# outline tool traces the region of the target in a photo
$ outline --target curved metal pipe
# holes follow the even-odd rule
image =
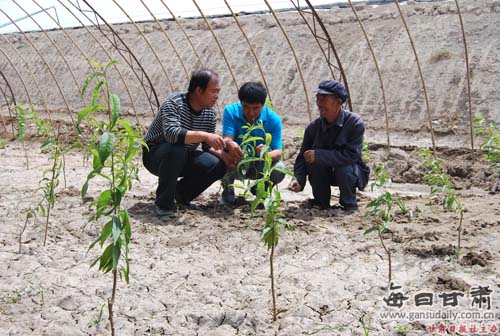
[[[390,134],[389,130],[388,111],[387,103],[384,86],[382,77],[378,62],[371,44],[370,40],[363,24],[358,15],[357,11],[353,5],[351,0],[347,0],[353,11],[363,33],[368,45],[371,54],[375,65],[382,93],[384,108],[385,119],[387,139],[387,148],[390,152]]]
[[[51,113],[48,107],[45,95],[43,94],[41,89],[35,76],[29,64],[23,56],[15,46],[2,34],[0,35],[7,43],[13,50],[17,55],[17,57],[23,61],[26,65],[26,68],[41,98],[47,114],[49,120],[52,127],[55,127],[52,119]],[[29,90],[25,87],[26,91],[30,101],[32,104],[32,101],[29,94]],[[5,54],[1,48],[0,50],[11,63],[9,56]],[[22,79],[21,80],[24,86],[25,85]],[[18,75],[22,78],[21,74]]]
[[[238,91],[239,87],[235,76],[231,66],[228,61],[225,53],[220,43],[211,26],[203,12],[197,3],[196,0],[192,0],[195,5],[203,18],[211,33],[221,53],[230,73],[232,77],[234,83],[236,87],[236,91]]]
[[[468,103],[469,117],[470,127],[471,149],[472,159],[475,163],[474,139],[474,129],[473,127],[474,123],[472,110],[471,95],[470,67],[469,62],[467,42],[465,32],[461,10],[459,5],[458,0],[454,0],[457,8],[457,12],[459,16],[464,46],[464,51],[466,67],[466,71],[468,95]]]
[[[124,13],[133,25],[144,40],[151,50],[158,63],[170,86],[173,91],[175,89],[174,88],[171,80],[166,70],[157,53],[153,47],[150,42],[145,36],[134,21],[131,18],[125,10],[118,4],[116,0],[112,0],[118,8]]]
[[[15,72],[19,78],[28,98],[28,103],[32,105],[32,101],[31,96],[24,80],[22,76],[19,72],[17,68],[5,52],[0,47],[0,53],[1,51],[5,58],[13,68]]]
[[[43,56],[40,51],[30,38],[22,31],[15,21],[13,21],[9,15],[3,10],[0,7],[0,12],[2,12],[16,27],[31,45],[35,50],[46,66],[56,85],[61,96],[62,97],[68,111],[71,111],[71,109],[62,90],[52,69]],[[74,119],[71,113],[69,113],[73,126],[77,127],[76,126]]]
[[[11,104],[15,104],[16,100],[14,94],[10,85],[6,77],[0,69],[0,75],[3,79],[6,86],[10,94],[11,100],[11,102],[8,101],[7,94],[4,89],[2,84],[1,86],[0,84],[0,90],[2,93],[6,102],[7,108],[8,106],[9,116],[12,120],[11,124],[13,137],[15,137],[15,132],[13,118],[11,108]],[[4,127],[5,132],[7,132],[7,127],[2,115],[0,113],[1,120]]]
[[[227,0],[223,0],[230,11],[232,16],[241,32],[245,39],[253,55],[259,70],[261,77],[266,88],[268,93],[268,98],[272,105],[273,102],[271,97],[271,93],[265,77],[263,69],[254,49],[247,35],[229,4]]]
[[[304,22],[307,26],[314,37],[328,65],[331,75],[333,79],[336,79],[336,77],[333,69],[335,68],[339,71],[339,68],[332,64],[329,57],[320,42],[320,39],[324,40],[324,38],[318,38],[315,25],[315,16],[311,13],[306,12],[301,9],[299,2],[299,0],[297,0],[297,4],[295,4],[294,0],[290,0],[295,8],[302,18]],[[312,15],[313,20],[314,30],[311,26],[303,13],[307,13]]]
[[[310,103],[309,100],[309,96],[307,92],[307,89],[298,58],[296,54],[295,50],[290,40],[279,19],[272,8],[267,0],[264,0],[281,30],[285,38],[286,39],[291,50],[296,63],[297,68],[302,82],[306,100],[307,109],[310,121],[312,120],[312,116]]]
[[[433,155],[436,156],[436,149],[435,138],[432,123],[431,111],[426,88],[423,74],[413,39],[407,24],[406,20],[399,4],[399,0],[395,0],[396,5],[403,22],[405,28],[411,44],[412,50],[413,50],[418,69],[419,74],[423,88],[426,105],[428,117],[428,121],[430,130],[433,149]]]
[[[56,0],[61,4],[80,24],[101,48],[108,58],[109,60],[113,60],[111,56],[107,51],[107,50],[97,38],[69,8],[65,4],[60,1],[62,0]],[[124,85],[126,91],[129,97],[136,121],[137,124],[139,124],[137,113],[133,99],[122,73],[117,65],[112,65],[118,73],[120,78]],[[47,13],[52,20],[58,24],[58,25],[69,39],[71,40],[86,60],[91,58],[86,55],[86,54],[64,29],[63,30],[62,26]],[[33,1],[36,3],[36,0],[31,0]],[[40,5],[37,4],[40,8]]]
[[[313,6],[309,0],[305,0],[314,16],[318,22],[319,25],[326,37],[326,39],[335,57],[340,70],[344,85],[348,94],[348,104],[351,111],[353,110],[352,105],[352,100],[348,83],[346,75],[337,52],[335,48],[332,40],[325,26],[320,17]]]
[[[153,18],[158,25],[160,29],[169,43],[180,62],[185,74],[186,79],[189,80],[189,74],[185,64],[178,51],[168,34],[161,24],[157,18],[149,8],[144,2],[143,0],[140,0],[142,4],[147,10]]]
[[[81,92],[81,88],[78,82],[77,81],[74,73],[66,58],[57,45],[50,37],[47,33],[33,17],[33,16],[26,11],[23,7],[18,4],[16,0],[12,0],[16,6],[20,8],[36,25],[40,30],[46,37],[57,52],[61,57],[66,65],[74,82],[76,87],[77,87],[78,92]],[[80,98],[82,102],[83,105],[84,103],[83,99],[80,95]]]
[[[201,67],[205,67],[204,63],[202,62],[201,58],[193,44],[189,36],[182,25],[177,19],[175,15],[165,3],[164,0],[159,0],[168,11],[183,33],[183,34],[186,38],[188,42],[195,54]]]
[[[105,34],[98,22],[95,25],[101,33],[115,48],[130,67],[133,72],[141,83],[150,104],[153,115],[155,116],[160,104],[155,89],[149,77],[135,55],[112,27],[88,2],[88,0],[83,0],[84,3],[91,9],[95,16],[102,20],[112,34],[113,39]],[[86,15],[82,9],[72,4],[88,19],[92,22]],[[143,80],[145,79],[151,92],[149,94]],[[137,73],[134,64],[139,68],[140,74]],[[126,51],[130,58],[128,58],[122,53]],[[117,46],[119,42],[121,47]]]

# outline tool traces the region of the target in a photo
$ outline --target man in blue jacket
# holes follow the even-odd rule
[[[323,80],[316,91],[316,101],[320,113],[320,117],[311,122],[306,128],[300,151],[295,161],[294,170],[295,179],[289,184],[289,190],[296,192],[302,191],[305,186],[307,176],[311,185],[314,199],[309,200],[309,205],[323,209],[330,208],[331,186],[338,186],[340,193],[340,208],[347,211],[357,210],[356,188],[363,191],[368,181],[369,169],[362,159],[362,147],[365,128],[360,116],[342,108],[342,104],[347,100],[348,96],[344,86],[336,80]]]
[[[242,85],[238,92],[239,101],[225,107],[223,114],[222,124],[223,128],[223,136],[225,143],[225,150],[232,159],[232,164],[228,167],[228,172],[222,180],[223,190],[221,202],[226,205],[232,205],[235,201],[235,194],[233,185],[236,175],[236,166],[243,156],[241,145],[242,141],[241,137],[246,133],[244,126],[262,123],[265,133],[256,128],[251,135],[262,138],[262,140],[257,141],[255,145],[255,154],[259,156],[265,142],[266,133],[270,134],[272,138],[270,145],[270,150],[265,154],[270,156],[274,165],[278,167],[285,167],[281,161],[282,149],[282,127],[281,118],[273,111],[265,105],[267,94],[265,87],[259,82],[247,82]],[[258,179],[265,165],[262,161],[257,161],[249,167],[244,177],[250,179]],[[276,170],[271,173],[271,181],[274,185],[280,182],[284,179],[285,174]]]

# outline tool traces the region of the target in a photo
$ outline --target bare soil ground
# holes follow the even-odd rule
[[[375,336],[446,334],[440,330],[440,322],[452,335],[498,335],[500,327],[500,216],[499,173],[480,160],[473,164],[469,149],[469,125],[465,68],[459,20],[452,2],[431,3],[411,2],[403,7],[415,39],[431,101],[432,120],[440,157],[465,208],[461,249],[457,249],[459,217],[454,213],[444,212],[440,203],[430,198],[430,187],[424,184],[419,148],[430,145],[427,112],[412,50],[395,5],[359,8],[380,64],[387,94],[392,147],[390,156],[385,153],[385,120],[379,82],[364,38],[350,8],[324,10],[320,13],[339,53],[348,77],[355,112],[362,116],[367,127],[366,137],[370,145],[370,164],[384,162],[394,182],[390,191],[404,199],[415,215],[412,221],[398,212],[383,239],[392,251],[393,287],[389,287],[387,258],[376,234],[363,235],[373,222],[366,216],[368,203],[379,194],[367,190],[359,193],[361,209],[354,214],[304,209],[303,202],[312,195],[309,189],[296,195],[286,192],[287,180],[280,186],[284,201],[282,211],[297,230],[283,233],[275,257],[278,321],[272,322],[268,251],[261,240],[263,222],[260,210],[253,217],[248,206],[229,209],[218,205],[220,188],[217,183],[196,200],[197,207],[181,211],[176,219],[163,221],[154,216],[152,207],[157,180],[140,166],[140,178],[125,201],[133,220],[130,285],[120,280],[115,308],[117,335],[187,335],[218,336],[243,335],[366,335],[363,325]],[[103,224],[88,221],[88,204],[82,204],[79,192],[90,168],[81,151],[71,152],[66,158],[66,181],[61,177],[55,208],[50,217],[47,245],[43,246],[44,218],[29,222],[19,247],[19,236],[28,209],[39,196],[36,189],[50,160],[40,149],[41,139],[27,138],[26,146],[29,162],[28,170],[22,144],[12,140],[14,115],[2,106],[0,136],[5,144],[0,153],[0,335],[110,335],[106,307],[101,319],[98,312],[111,294],[112,278],[88,267],[99,251],[86,251]],[[284,122],[285,162],[291,169],[303,129],[308,122],[307,107],[315,105],[312,91],[321,79],[332,77],[318,46],[298,13],[279,13],[296,49],[308,88],[303,92],[296,65],[276,22],[269,15],[241,16],[241,20],[262,62],[277,109]],[[18,98],[28,102],[27,91],[43,117],[46,105],[61,134],[74,134],[73,119],[86,102],[79,98],[80,89],[43,33],[28,34],[52,66],[70,107],[66,107],[53,79],[27,38],[13,33],[0,42],[6,57],[0,58],[0,66]],[[500,124],[498,82],[500,67],[499,18],[500,6],[498,0],[461,0],[470,53],[473,113]],[[175,86],[171,88],[138,30],[130,24],[119,25],[118,32],[148,71],[159,97],[186,87],[186,79],[162,32],[151,23],[142,23],[140,29],[154,45],[166,70],[172,77]],[[230,17],[211,20],[240,82],[260,79],[258,70],[237,26]],[[202,19],[182,20],[205,64],[220,72],[223,86],[218,108],[236,100],[235,88],[214,42]],[[128,82],[112,77],[113,91],[121,96],[124,115],[146,127],[154,116],[143,88],[125,62],[119,64]],[[79,50],[61,31],[50,32],[80,80],[91,72]],[[67,33],[97,60],[108,60],[103,51],[109,49],[112,59],[123,60],[110,44],[100,48],[88,30],[75,28]],[[177,46],[186,46],[185,37],[174,22],[162,22]],[[182,48],[181,56],[191,70],[199,65],[190,48]],[[432,312],[465,313],[455,320],[419,315]],[[418,307],[414,296],[431,292],[434,304]],[[494,292],[484,294],[481,308],[474,292],[480,287]],[[96,197],[100,186],[92,186],[88,195]],[[389,313],[406,313],[407,317],[383,316]],[[446,300],[457,295],[457,307]],[[495,317],[469,315],[494,312]]]
[[[363,235],[372,222],[366,215],[366,204],[378,194],[367,190],[359,193],[360,211],[350,214],[329,210],[304,209],[302,202],[311,195],[309,190],[294,195],[285,191],[286,182],[280,187],[284,196],[283,212],[297,230],[282,234],[275,258],[278,322],[272,322],[268,252],[261,241],[262,213],[251,214],[248,206],[230,209],[218,206],[219,186],[214,185],[197,199],[195,208],[181,211],[177,219],[162,221],[154,216],[152,208],[156,179],[143,168],[140,173],[141,181],[133,187],[126,202],[133,220],[131,252],[131,280],[128,286],[121,279],[117,296],[115,322],[119,335],[364,335],[362,320],[372,335],[396,335],[408,329],[407,335],[429,335],[431,326],[443,322],[447,327],[463,325],[489,328],[498,327],[499,298],[500,194],[489,192],[499,175],[482,163],[469,164],[467,150],[449,150],[440,152],[465,209],[461,250],[456,249],[458,216],[444,212],[439,204],[430,200],[428,186],[422,184],[422,169],[415,149],[393,149],[389,157],[383,148],[370,148],[371,162],[385,161],[395,182],[390,190],[404,199],[415,215],[412,221],[398,213],[384,239],[392,251],[393,285],[402,288],[390,290],[387,281],[387,258],[375,233]],[[98,250],[87,251],[89,244],[97,237],[101,223],[88,222],[89,211],[78,193],[89,169],[79,151],[66,156],[66,182],[61,178],[55,209],[51,214],[47,245],[43,246],[44,222],[42,218],[30,223],[22,238],[20,254],[18,240],[26,211],[35,199],[37,185],[49,163],[36,141],[27,143],[30,169],[26,169],[24,153],[19,142],[7,142],[1,152],[2,162],[0,176],[0,266],[0,335],[109,335],[106,308],[99,322],[99,309],[111,294],[112,277],[88,268]],[[457,321],[421,319],[383,318],[383,312],[424,312],[437,310],[491,312],[498,314],[495,320],[475,318]],[[479,286],[491,288],[490,309],[472,307],[471,290]],[[444,306],[439,294],[457,292],[465,295],[456,307]],[[420,292],[435,293],[434,306],[417,307],[414,298]],[[389,306],[385,300],[398,291],[408,298],[400,309]],[[286,148],[286,157],[293,158],[297,147]],[[92,187],[89,195],[96,196],[99,187]],[[293,136],[288,136],[286,143],[293,143]],[[459,335],[476,334],[468,331]]]

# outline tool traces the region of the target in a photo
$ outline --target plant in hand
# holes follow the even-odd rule
[[[92,169],[89,173],[81,191],[82,200],[86,197],[90,181],[98,177],[106,182],[107,188],[100,193],[96,200],[92,201],[89,206],[93,213],[89,220],[99,221],[102,217],[105,222],[97,239],[90,245],[89,250],[93,248],[98,242],[101,247],[108,243],[103,252],[92,262],[91,267],[98,264],[99,270],[105,273],[111,272],[113,276],[112,296],[108,300],[108,309],[111,332],[114,336],[113,306],[115,299],[118,276],[123,274],[125,281],[129,283],[129,245],[131,237],[131,227],[129,215],[127,209],[123,207],[122,202],[126,193],[132,186],[132,182],[138,179],[138,167],[134,160],[141,150],[141,145],[145,145],[142,139],[140,128],[134,128],[125,120],[120,118],[120,101],[118,96],[111,93],[107,76],[107,70],[117,62],[112,61],[105,65],[92,61],[88,62],[97,70],[89,75],[85,81],[82,90],[82,98],[91,82],[96,81],[92,93],[92,100],[90,105],[78,113],[77,131],[83,144],[92,158]],[[84,134],[81,127],[85,121],[89,126],[90,134]],[[99,111],[106,113],[103,121],[94,114]]]
[[[255,123],[257,124],[243,126],[246,130],[242,137],[241,147],[244,154],[242,159],[238,165],[237,172],[241,171],[244,175],[251,165],[257,162],[263,162],[263,171],[255,181],[249,182],[245,186],[235,185],[236,187],[245,188],[245,194],[254,189],[255,197],[251,204],[252,215],[258,207],[262,206],[264,210],[265,223],[262,235],[262,239],[270,252],[270,266],[271,288],[273,311],[273,320],[276,321],[277,317],[275,285],[274,272],[274,255],[276,246],[278,245],[280,232],[282,228],[294,231],[294,227],[290,225],[286,222],[284,214],[280,211],[280,207],[282,199],[277,184],[275,187],[271,180],[271,174],[276,170],[291,176],[293,174],[287,169],[281,168],[273,166],[271,156],[266,154],[270,150],[271,134],[265,132],[262,123]],[[265,144],[260,151],[260,155],[256,155],[256,142],[260,140],[265,140]],[[252,135],[254,130],[261,130],[265,135],[265,139]]]
[[[457,247],[461,248],[461,237],[463,217],[464,209],[456,193],[452,187],[450,177],[443,169],[441,165],[442,161],[433,157],[430,149],[426,148],[420,151],[419,155],[427,160],[423,161],[423,165],[427,170],[423,180],[431,186],[431,197],[437,197],[441,199],[440,201],[445,211],[457,213],[460,216],[458,230],[458,240]]]

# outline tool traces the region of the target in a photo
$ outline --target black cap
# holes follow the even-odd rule
[[[321,81],[318,87],[314,92],[321,94],[334,94],[339,97],[342,101],[343,103],[347,100],[348,96],[347,92],[344,86],[339,81],[335,80],[324,80],[322,81]]]

